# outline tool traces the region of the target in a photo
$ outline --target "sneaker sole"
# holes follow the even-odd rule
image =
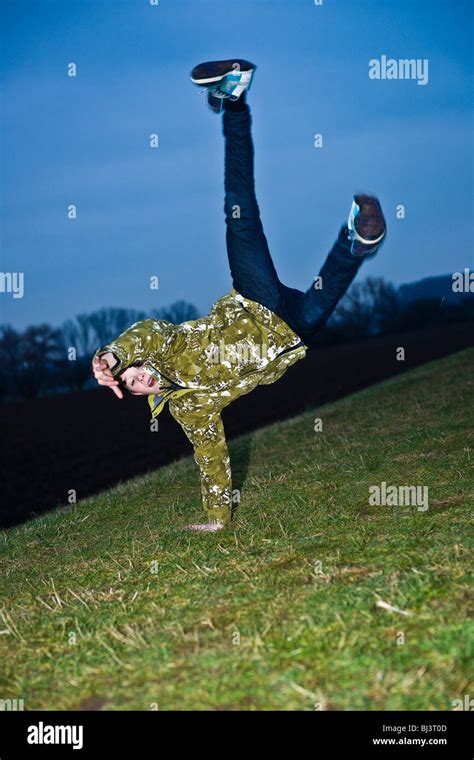
[[[355,199],[356,196],[354,196],[348,219],[347,225],[350,231],[352,231],[357,241],[366,245],[374,245],[380,242],[384,237],[386,233],[386,225],[382,210],[378,201],[375,197],[364,196],[371,199],[371,201],[376,201],[380,212],[381,219],[384,225],[382,232],[380,235],[373,239],[365,238],[359,233],[356,227],[356,219],[360,209],[360,205]],[[358,194],[360,198],[362,196]]]
[[[238,65],[240,71],[254,71],[256,67],[249,62],[241,59],[234,59],[225,61],[211,62],[200,64],[193,69],[191,73],[191,81],[196,84],[203,86],[215,84],[221,82],[227,76],[236,72],[235,66]]]

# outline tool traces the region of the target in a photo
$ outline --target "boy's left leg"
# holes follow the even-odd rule
[[[266,237],[264,233],[255,191],[254,170],[254,150],[251,132],[251,113],[243,95],[238,102],[224,101],[223,128],[225,139],[225,200],[224,204],[226,227],[226,244],[233,286],[243,296],[258,302],[275,311],[279,302],[281,285],[270,253]]]
[[[364,195],[356,195],[349,217],[348,223],[341,227],[338,237],[317,277],[305,293],[293,289],[281,284],[280,291],[281,295],[280,308],[281,315],[302,339],[310,346],[316,334],[328,321],[340,300],[344,296],[357,274],[365,259],[375,255],[384,241],[386,233],[386,223],[379,202],[375,197]]]

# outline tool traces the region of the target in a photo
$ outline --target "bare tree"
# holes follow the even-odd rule
[[[104,308],[89,315],[89,321],[97,339],[96,348],[106,344],[129,327],[133,323],[147,318],[145,312],[132,309],[116,308]]]
[[[0,353],[3,366],[7,368],[8,375],[13,381],[13,390],[25,398],[36,398],[42,389],[47,386],[51,369],[60,358],[60,336],[59,331],[46,324],[37,326],[29,326],[23,333],[19,333],[8,325],[1,328],[0,343]]]
[[[352,338],[366,336],[369,332],[372,318],[370,305],[367,301],[365,290],[362,283],[357,282],[352,286],[338,305],[334,314],[334,321],[336,325],[344,330],[348,337]]]
[[[72,347],[75,348],[78,356],[88,356],[93,353],[97,344],[97,339],[96,334],[89,314],[79,314],[74,319],[65,321],[61,328],[61,342],[66,350]]]
[[[392,283],[388,283],[382,277],[369,277],[365,280],[367,296],[372,308],[372,322],[373,330],[378,333],[385,333],[397,329],[399,325],[401,309],[399,297],[396,289]]]
[[[18,370],[21,360],[21,335],[14,328],[9,325],[2,325],[0,328],[0,361],[4,378],[4,395],[13,389],[16,383]]]
[[[154,311],[153,314],[156,318],[166,320],[174,324],[179,324],[183,322],[197,319],[199,317],[199,313],[194,305],[184,300],[179,300],[168,306]]]
[[[385,282],[382,278],[368,277],[363,281],[354,283],[336,309],[334,316],[334,324],[352,338],[389,331],[398,327],[400,315],[400,306],[396,288],[390,283]]]

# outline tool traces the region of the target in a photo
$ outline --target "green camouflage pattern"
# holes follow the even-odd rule
[[[307,348],[299,337],[284,321],[268,308],[243,296],[233,289],[214,304],[208,316],[176,325],[163,320],[147,319],[134,324],[108,345],[98,350],[96,356],[112,351],[119,363],[111,370],[116,377],[133,364],[141,365],[155,377],[163,391],[158,395],[148,395],[152,416],[156,417],[167,403],[171,414],[180,425],[194,448],[194,458],[200,469],[202,498],[209,521],[229,524],[232,514],[232,487],[229,457],[221,411],[235,399],[253,390],[257,385],[274,383],[295,362],[305,357]]]

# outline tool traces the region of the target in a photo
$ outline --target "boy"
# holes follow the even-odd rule
[[[193,68],[191,80],[206,90],[208,105],[215,113],[223,113],[223,130],[225,138],[225,193],[226,241],[233,286],[231,291],[216,302],[208,316],[177,325],[151,318],[136,323],[108,345],[98,350],[93,360],[93,372],[99,384],[109,387],[118,398],[123,398],[122,387],[134,394],[147,396],[153,417],[157,416],[166,404],[194,447],[195,459],[200,468],[203,505],[207,513],[207,522],[188,526],[191,530],[218,531],[231,522],[231,473],[224,429],[220,413],[230,402],[261,384],[274,383],[293,364],[304,357],[316,334],[327,321],[366,257],[375,255],[386,234],[386,225],[378,199],[367,195],[355,195],[347,224],[343,226],[318,278],[318,287],[311,286],[305,293],[281,284],[274,267],[263,230],[254,188],[253,149],[250,112],[245,98],[255,70],[254,64],[239,59],[204,63]]]

